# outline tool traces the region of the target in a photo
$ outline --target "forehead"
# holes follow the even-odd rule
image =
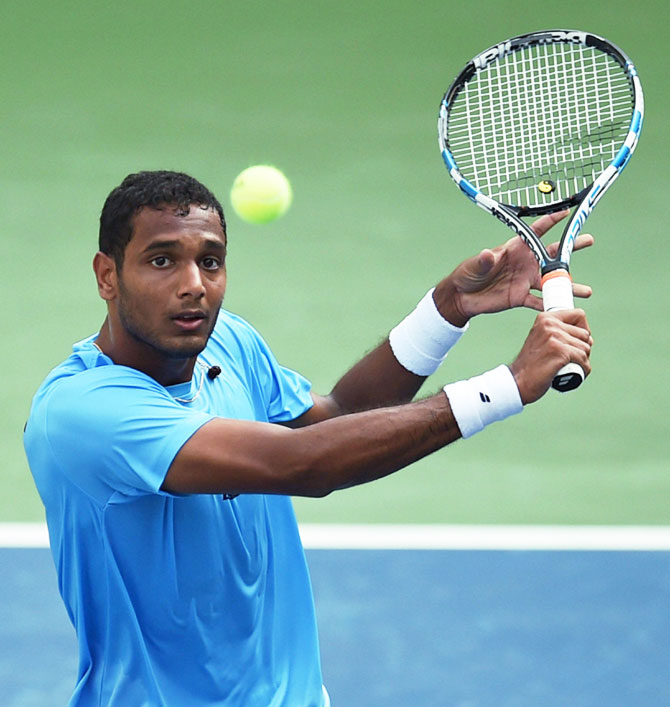
[[[158,208],[142,207],[135,215],[132,222],[132,236],[128,245],[141,248],[151,241],[161,237],[168,237],[172,240],[183,238],[191,238],[199,236],[203,238],[212,238],[222,241],[225,245],[226,239],[218,213],[212,208],[205,208],[191,204],[187,213],[183,208],[172,205],[166,205]]]

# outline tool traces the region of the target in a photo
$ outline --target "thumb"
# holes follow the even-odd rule
[[[487,275],[493,268],[495,264],[495,255],[491,249],[483,249],[480,253],[477,259],[476,266],[476,276],[481,278]]]

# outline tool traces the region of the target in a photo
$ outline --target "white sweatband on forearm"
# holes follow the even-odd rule
[[[426,294],[413,311],[389,333],[389,343],[396,358],[403,367],[416,375],[427,376],[435,372],[446,357],[449,351],[468,328],[469,322],[462,329],[449,323],[439,312],[433,299],[434,287]]]
[[[463,438],[467,438],[482,430],[487,425],[521,412],[523,406],[514,376],[506,365],[502,365],[476,377],[446,385],[443,389],[447,396],[450,406]]]

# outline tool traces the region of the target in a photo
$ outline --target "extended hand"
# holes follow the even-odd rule
[[[542,312],[542,299],[530,291],[540,289],[540,274],[538,264],[530,250],[517,235],[505,243],[492,250],[486,249],[461,264],[446,278],[436,286],[434,297],[438,309],[447,320],[456,326],[463,326],[471,317],[484,313],[491,313],[517,307],[527,307]],[[541,217],[531,226],[537,235],[542,236],[567,215],[566,211]],[[576,238],[574,251],[593,245],[593,236],[584,234]],[[575,296],[584,298],[591,296],[591,288],[585,285],[575,284],[573,288]],[[557,251],[558,243],[553,243],[547,248],[552,258]]]

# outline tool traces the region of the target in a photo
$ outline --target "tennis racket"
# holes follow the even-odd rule
[[[440,107],[438,129],[440,151],[453,180],[472,201],[511,228],[524,240],[540,264],[544,310],[573,309],[572,281],[568,271],[574,243],[592,209],[626,166],[637,144],[643,121],[643,93],[634,65],[622,51],[602,37],[576,30],[547,30],[514,37],[480,53],[465,66],[445,94]],[[552,213],[576,206],[561,237],[557,254],[554,258],[522,217]],[[585,374],[579,365],[570,363],[559,371],[551,385],[562,393],[580,386]]]

